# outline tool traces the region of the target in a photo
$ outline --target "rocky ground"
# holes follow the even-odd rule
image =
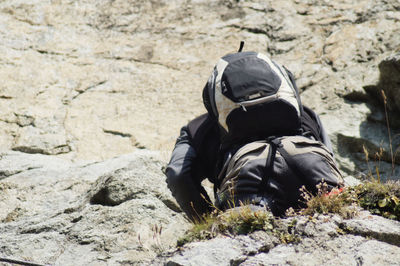
[[[205,242],[197,242],[185,245],[184,249],[163,256],[168,258],[157,259],[153,264],[166,265],[269,265],[393,265],[398,263],[400,259],[400,222],[390,222],[383,218],[371,216],[368,212],[362,212],[356,219],[346,220],[334,215],[313,217],[315,218],[304,217],[292,218],[283,221],[288,225],[296,219],[296,224],[291,232],[301,235],[301,242],[293,244],[283,244],[275,237],[261,231],[257,231],[248,235],[243,235],[232,237],[221,236]]]
[[[390,144],[395,154],[400,142],[399,134],[400,34],[400,3],[396,0],[277,1],[141,0],[71,1],[7,0],[0,3],[0,148],[0,257],[9,257],[46,264],[67,265],[118,265],[140,263],[168,263],[172,265],[196,265],[198,261],[225,264],[314,264],[329,263],[329,258],[337,258],[355,265],[374,263],[369,247],[380,246],[374,253],[383,264],[392,264],[399,261],[399,224],[365,213],[353,220],[345,221],[335,218],[327,224],[323,218],[316,218],[317,233],[306,233],[301,244],[279,245],[273,240],[258,240],[259,234],[232,239],[222,237],[208,242],[191,244],[168,257],[164,256],[189,225],[177,207],[165,185],[161,168],[167,161],[180,127],[205,110],[201,101],[201,90],[218,58],[237,49],[241,40],[246,42],[244,49],[262,52],[288,67],[295,75],[305,104],[315,109],[320,116],[331,137],[339,166],[349,180],[366,174],[378,164],[382,178],[396,178],[400,171],[391,163],[400,161],[390,154]],[[219,246],[230,246],[221,262],[212,254],[206,259],[195,255],[204,253],[203,248]],[[380,93],[385,90],[391,133],[389,142],[384,104]],[[333,233],[343,224],[350,224],[356,230],[344,235]],[[369,168],[366,162],[363,145],[369,150]],[[319,252],[327,252],[327,257],[322,259]],[[157,253],[164,255],[153,261]]]

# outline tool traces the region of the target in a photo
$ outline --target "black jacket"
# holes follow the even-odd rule
[[[223,159],[224,151],[220,144],[219,129],[218,122],[209,115],[205,114],[194,119],[181,129],[180,135],[177,140],[169,163],[166,168],[167,184],[173,195],[182,209],[192,221],[198,220],[201,215],[212,210],[212,203],[204,188],[200,183],[206,178],[213,183],[216,184],[216,177],[220,170]],[[302,135],[318,140],[325,144],[332,153],[332,147],[329,138],[323,127],[319,117],[310,109],[304,106],[304,111],[302,117]],[[252,141],[252,138],[247,141]]]

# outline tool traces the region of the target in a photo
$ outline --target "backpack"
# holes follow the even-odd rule
[[[343,187],[343,180],[340,172],[336,165],[332,155],[325,145],[318,141],[302,136],[285,136],[252,142],[228,152],[223,168],[218,177],[217,184],[215,188],[216,206],[222,209],[232,208],[242,203],[250,203],[268,206],[274,215],[281,215],[290,207],[297,208],[302,206],[300,189],[303,185],[310,193],[316,193],[318,184],[324,182],[329,190],[335,187]]]
[[[203,102],[209,114],[218,121],[222,147],[229,147],[233,144],[245,143],[270,136],[291,135],[301,135],[303,107],[301,103],[299,93],[294,81],[293,76],[288,70],[263,54],[254,52],[240,52],[226,55],[219,60],[205,86],[203,90]]]

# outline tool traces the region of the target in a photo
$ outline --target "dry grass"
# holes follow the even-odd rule
[[[318,185],[318,191],[317,195],[313,195],[307,191],[303,187],[302,192],[302,196],[305,202],[306,206],[305,208],[300,210],[297,214],[304,215],[308,215],[312,216],[316,213],[324,214],[333,213],[339,214],[342,218],[348,219],[354,217],[357,213],[357,208],[356,208],[358,201],[357,194],[353,190],[348,188],[336,189],[336,188],[328,192],[326,184],[322,183],[323,184]]]
[[[219,235],[235,236],[236,235],[247,234],[259,230],[269,232],[278,238],[283,243],[288,243],[295,242],[299,240],[298,236],[293,233],[290,229],[295,225],[285,226],[279,219],[274,217],[268,210],[260,208],[256,208],[250,205],[243,205],[224,212],[216,211],[212,214],[205,216],[202,222],[194,224],[192,228],[187,232],[185,236],[178,240],[178,246],[182,246],[186,243],[199,240],[204,240],[213,238]]]
[[[382,184],[378,179],[373,179],[357,186],[345,188],[341,191],[333,189],[329,194],[326,190],[325,191],[322,184],[319,189],[319,193],[314,196],[307,192],[303,192],[303,196],[306,201],[307,207],[301,210],[299,214],[310,215],[317,213],[336,213],[340,215],[344,218],[350,218],[357,214],[355,206],[359,206],[370,211],[371,213],[383,216],[383,217],[400,221],[400,181],[390,181]]]

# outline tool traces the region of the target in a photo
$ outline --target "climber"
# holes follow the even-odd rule
[[[203,100],[207,113],[195,118],[182,128],[165,171],[168,186],[181,208],[193,222],[201,219],[202,215],[211,211],[216,207],[223,210],[239,204],[249,203],[265,207],[277,215],[283,215],[286,209],[301,206],[299,189],[304,186],[310,191],[314,192],[318,183],[325,182],[330,189],[342,186],[342,177],[335,164],[330,140],[318,116],[309,108],[301,104],[300,97],[292,73],[265,55],[254,52],[242,52],[243,44],[237,53],[228,54],[221,58],[215,67],[203,90]],[[201,183],[206,178],[214,184],[215,201],[213,204]]]

